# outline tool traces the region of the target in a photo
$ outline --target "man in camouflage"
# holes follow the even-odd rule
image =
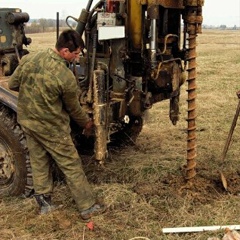
[[[86,219],[105,210],[105,206],[96,203],[93,193],[82,168],[80,158],[72,140],[70,133],[70,117],[79,125],[87,130],[92,127],[92,122],[88,117],[81,107],[77,95],[77,85],[75,76],[67,66],[67,64],[79,56],[80,51],[84,48],[84,44],[79,34],[73,30],[65,30],[60,35],[57,41],[54,49],[49,49],[24,56],[19,65],[13,74],[9,82],[9,88],[19,92],[18,101],[18,112],[17,116],[19,124],[21,125],[26,136],[29,151],[33,177],[34,195],[40,207],[40,213],[47,213],[57,208],[51,202],[51,196],[53,189],[53,181],[50,169],[50,162],[52,158],[64,174],[73,197],[80,212],[81,217]]]

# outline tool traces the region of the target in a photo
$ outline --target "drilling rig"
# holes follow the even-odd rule
[[[179,118],[179,100],[182,85],[186,82],[188,95],[187,132],[187,157],[186,178],[191,180],[196,174],[195,168],[196,148],[195,122],[196,116],[196,43],[197,34],[201,32],[203,0],[101,0],[93,6],[93,0],[89,0],[86,7],[80,13],[79,17],[71,16],[66,17],[66,22],[71,29],[70,20],[76,21],[77,25],[75,29],[85,40],[86,49],[79,61],[70,66],[74,73],[79,86],[79,100],[82,106],[93,119],[95,128],[93,134],[94,144],[93,148],[96,161],[101,164],[108,159],[108,145],[115,141],[126,143],[134,142],[142,129],[144,113],[156,103],[166,100],[169,100],[169,119],[175,126]],[[24,135],[16,120],[17,108],[17,94],[8,89],[7,84],[9,78],[17,66],[22,56],[29,53],[22,47],[31,43],[31,39],[26,37],[24,31],[24,24],[28,21],[29,17],[27,13],[23,13],[20,9],[0,9],[0,140],[0,195],[17,195],[29,191],[32,185],[30,163]],[[81,138],[80,129],[73,124],[72,129],[73,135],[77,142]]]

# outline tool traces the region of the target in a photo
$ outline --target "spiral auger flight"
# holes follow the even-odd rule
[[[188,66],[187,65],[188,76],[187,80],[188,86],[187,93],[188,91],[188,96],[187,100],[188,104],[187,127],[187,155],[186,176],[186,180],[192,179],[196,174],[196,160],[197,155],[196,148],[196,115],[197,117],[196,110],[196,95],[197,97],[196,91],[197,87],[196,82],[196,47],[197,43],[196,42],[197,34],[201,33],[202,13],[203,0],[186,0],[185,5],[186,12],[184,17],[184,21],[186,32],[188,36],[187,38],[188,44],[188,54],[187,58]]]

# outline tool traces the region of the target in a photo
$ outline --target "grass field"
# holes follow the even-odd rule
[[[168,118],[168,101],[156,104],[148,113],[144,126],[135,146],[122,149],[109,149],[110,158],[103,169],[98,169],[89,164],[84,164],[85,171],[95,191],[104,198],[109,207],[108,211],[103,215],[93,218],[94,230],[89,230],[84,222],[82,222],[66,186],[60,184],[55,187],[53,201],[64,205],[63,209],[46,216],[37,216],[37,206],[33,198],[6,198],[0,200],[1,215],[0,222],[0,239],[27,240],[123,240],[140,239],[163,240],[206,240],[210,237],[219,237],[221,240],[224,234],[224,230],[176,234],[163,234],[161,228],[224,225],[234,225],[239,224],[240,208],[240,172],[239,149],[240,123],[236,126],[230,147],[226,157],[226,161],[222,166],[221,155],[236,109],[238,102],[236,91],[240,89],[240,31],[204,30],[202,34],[198,36],[197,81],[197,117],[196,121],[197,129],[197,175],[187,184],[184,178],[184,166],[186,162],[186,134],[187,100],[186,84],[182,88],[180,108],[181,113],[180,120],[176,126],[172,126]],[[53,33],[31,35],[33,42],[29,49],[31,51],[49,46],[53,46],[56,38]],[[229,191],[224,191],[219,174],[220,167],[223,167],[223,172],[228,181]],[[85,163],[89,156],[81,156]]]

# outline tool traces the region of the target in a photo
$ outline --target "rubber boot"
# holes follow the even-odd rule
[[[107,209],[106,205],[104,204],[95,203],[93,206],[81,212],[80,213],[81,218],[84,220],[88,220],[93,216],[94,216],[104,213]]]
[[[52,204],[51,201],[51,197],[50,195],[38,194],[40,195],[36,194],[34,196],[36,200],[40,207],[40,214],[46,214],[55,210],[59,207],[57,206]]]

